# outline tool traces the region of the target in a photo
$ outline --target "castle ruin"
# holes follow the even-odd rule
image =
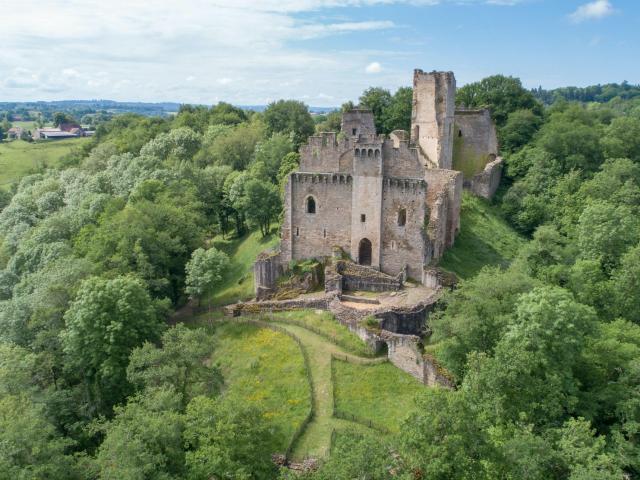
[[[256,301],[227,306],[227,313],[234,316],[259,312],[311,308],[331,311],[335,318],[375,348],[386,343],[388,359],[395,365],[427,384],[453,385],[434,359],[422,353],[419,345],[425,330],[427,316],[442,292],[456,282],[454,278],[434,266],[447,249],[452,246],[460,227],[460,212],[463,187],[489,199],[499,184],[502,166],[495,128],[488,110],[455,109],[456,82],[452,72],[429,72],[414,70],[411,132],[397,130],[387,136],[376,133],[373,114],[370,110],[358,108],[343,113],[341,133],[329,132],[310,137],[307,144],[301,147],[299,170],[290,174],[284,193],[284,212],[279,250],[261,253],[254,265]],[[279,296],[278,280],[294,263],[315,258],[324,275],[307,273],[307,279],[324,277],[324,291],[287,299]],[[363,298],[357,294],[362,290],[379,293],[373,298]]]

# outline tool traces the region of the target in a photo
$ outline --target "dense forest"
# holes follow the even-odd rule
[[[174,119],[122,114],[99,126],[90,142],[65,160],[63,167],[24,177],[0,203],[0,478],[25,479],[268,479],[295,475],[272,464],[269,438],[278,434],[262,412],[244,404],[229,405],[219,401],[225,380],[212,355],[212,331],[170,324],[171,312],[216,285],[229,259],[210,244],[213,236],[237,236],[254,229],[266,236],[280,219],[283,182],[298,163],[297,149],[316,130],[339,130],[339,111],[313,119],[304,103],[278,100],[261,112],[248,112],[223,102],[211,108],[183,106]],[[460,88],[457,101],[468,106],[489,106],[497,125],[507,172],[493,206],[528,242],[508,268],[487,267],[446,295],[429,321],[431,332],[426,347],[455,378],[457,390],[425,389],[393,438],[340,435],[327,461],[308,477],[320,479],[640,479],[640,97],[622,94],[598,100],[557,97],[546,107],[515,78],[496,76]],[[410,126],[411,88],[387,91],[372,87],[363,93],[359,103],[373,109],[380,133]]]

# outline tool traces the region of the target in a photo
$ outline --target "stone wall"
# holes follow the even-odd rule
[[[246,302],[229,305],[224,308],[225,315],[235,317],[243,315],[253,315],[262,313],[308,309],[317,309],[328,310],[331,297],[321,296],[323,297],[299,298],[288,300],[270,300],[254,302]]]
[[[428,169],[424,172],[427,185],[427,205],[430,210],[428,232],[432,246],[432,255],[435,260],[443,255],[445,250],[453,245],[457,233],[460,227],[460,212],[462,195],[463,177],[460,172],[438,169]]]
[[[476,110],[458,109],[455,113],[453,168],[464,173],[465,180],[471,180],[472,176],[481,172],[485,166],[498,154],[498,143],[496,129],[488,109]]]
[[[397,367],[423,382],[424,380],[424,364],[422,360],[422,355],[418,347],[419,337],[411,335],[392,334],[388,332],[383,332],[382,339],[386,342],[388,349],[388,357],[391,363]]]
[[[427,185],[423,179],[407,179],[385,178],[383,186],[382,199],[382,256],[380,266],[384,272],[394,275],[400,274],[407,265],[409,277],[421,280],[422,266],[425,262],[426,253],[425,246],[427,242],[426,234],[427,216],[425,200]],[[400,222],[401,210],[404,223]]]
[[[350,141],[345,138],[338,140],[336,132],[326,132],[319,135],[309,137],[307,143],[300,148],[300,171],[324,173],[329,172],[339,172],[339,157],[346,151],[350,151]]]
[[[354,157],[353,181],[352,190],[350,227],[351,235],[350,248],[344,250],[351,252],[351,257],[359,263],[359,243],[365,239],[371,243],[371,266],[379,268],[381,259],[382,191],[383,180],[382,173],[382,143],[373,142],[369,144],[359,145],[360,154]],[[345,222],[347,218],[342,218],[341,223]],[[363,152],[369,152],[365,156]]]
[[[358,291],[356,290],[378,292],[399,290],[402,286],[401,281],[397,278],[369,267],[362,266],[349,261],[342,260],[337,262],[335,269],[342,277],[342,288],[345,290]]]
[[[503,167],[503,158],[498,157],[486,165],[483,171],[477,174],[472,178],[470,186],[471,191],[476,195],[488,199],[492,198],[500,184]]]
[[[420,157],[419,150],[406,139],[407,132],[401,131],[397,131],[392,134],[391,139],[387,140],[383,143],[383,156],[384,160],[383,171],[384,175],[388,177],[415,178],[423,178],[425,168]]]
[[[260,254],[257,258],[253,268],[254,276],[254,285],[255,295],[257,299],[261,299],[266,298],[273,294],[277,289],[277,279],[283,273],[280,255],[280,251],[267,251]]]
[[[320,258],[330,256],[334,246],[339,246],[351,255],[351,230],[350,226],[352,199],[353,176],[343,174],[316,174],[299,172],[291,174],[285,195],[285,210],[281,235],[282,239],[281,246],[284,262],[309,258]],[[315,213],[306,213],[307,197],[313,197],[315,204]]]

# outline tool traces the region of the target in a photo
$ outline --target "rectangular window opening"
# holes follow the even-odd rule
[[[362,223],[366,222],[366,216],[365,214],[361,214],[360,217],[360,219]]]

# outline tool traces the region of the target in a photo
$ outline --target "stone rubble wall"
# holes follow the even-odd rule
[[[280,251],[265,251],[260,254],[256,260],[253,267],[254,279],[254,289],[256,298],[259,300],[266,298],[275,293],[277,289],[277,279],[283,272],[281,261],[281,256]]]
[[[225,315],[233,317],[244,315],[253,315],[262,313],[286,311],[305,309],[315,309],[328,310],[329,306],[330,298],[323,296],[321,297],[299,298],[288,300],[276,300],[254,301],[240,303],[229,305],[224,308]]]
[[[474,194],[487,199],[491,199],[499,186],[503,168],[503,161],[502,157],[497,157],[496,159],[486,165],[483,171],[475,175],[470,182],[470,189]]]

